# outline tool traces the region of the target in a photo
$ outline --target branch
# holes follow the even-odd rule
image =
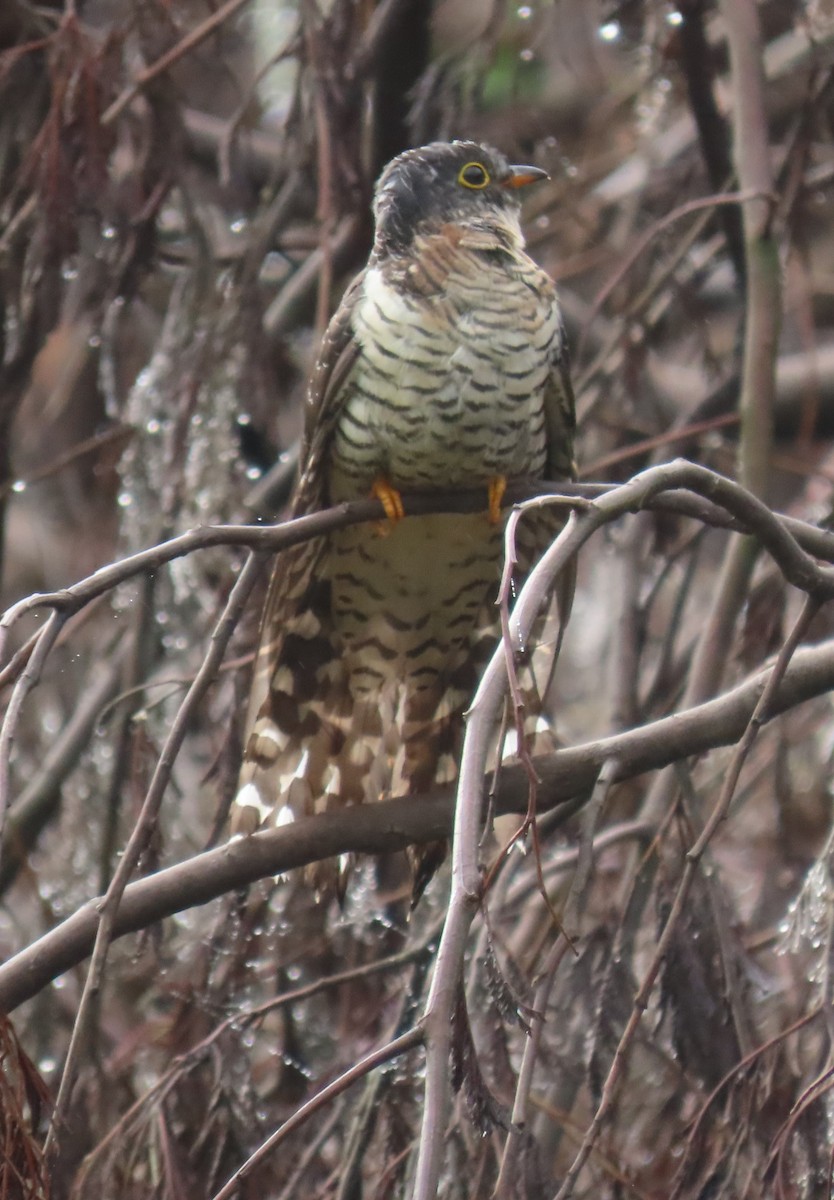
[[[97,907],[98,920],[92,961],[85,983],[65,1060],[62,1076],[44,1147],[44,1154],[55,1147],[69,1103],[82,1044],[93,1008],[94,997],[100,992],[106,962],[120,905],[129,879],[139,862],[157,819],[173,766],[194,712],[217,674],[228,643],[254,586],[265,564],[263,555],[252,552],[231,591],[225,609],[212,634],[211,646],[177,713],[156,766],[138,818],[104,897]]]
[[[468,713],[454,823],[451,891],[446,922],[424,1016],[426,1036],[426,1080],[424,1112],[414,1191],[414,1200],[434,1200],[442,1168],[446,1120],[449,1104],[448,1066],[453,1016],[469,928],[482,899],[477,847],[481,835],[483,782],[491,741],[507,691],[507,664],[503,643],[491,656]],[[593,534],[626,511],[635,511],[663,491],[685,487],[721,506],[748,525],[778,563],[785,577],[819,603],[834,596],[834,571],[819,567],[775,518],[765,504],[743,488],[699,466],[681,461],[648,469],[571,517],[561,533],[532,571],[519,596],[511,619],[511,643],[524,646],[529,642],[539,612],[553,592],[555,581]]]
[[[766,683],[734,754],[717,800],[699,836],[686,853],[684,869],[650,963],[633,1001],[632,1010],[603,1085],[598,1106],[577,1153],[554,1200],[569,1200],[580,1172],[602,1130],[625,1076],[625,1064],[639,1024],[648,1007],[650,998],[696,876],[701,857],[719,825],[725,820],[744,764],[763,724],[773,715],[773,701],[799,643],[817,610],[816,602],[808,600],[774,664],[766,673]]]
[[[297,1109],[287,1121],[260,1146],[234,1174],[212,1200],[230,1200],[238,1190],[238,1186],[273,1149],[323,1105],[373,1070],[421,1044],[423,1037],[420,1027],[415,1027],[365,1056]]]
[[[58,610],[54,610],[41,630],[27,663],[16,684],[0,730],[0,845],[3,840],[6,816],[9,807],[11,782],[10,769],[12,749],[23,704],[29,693],[39,682],[43,666],[59,635],[65,619]]]
[[[226,0],[228,1],[182,38],[155,62],[140,72],[135,80],[108,108],[101,117],[101,125],[107,126],[113,123],[118,117],[140,93],[145,86],[178,62],[213,33],[222,24],[247,2],[247,0]]]
[[[0,849],[0,897],[13,881],[42,829],[58,808],[63,784],[78,762],[89,741],[103,709],[119,692],[124,664],[129,647],[125,645],[117,649],[111,658],[91,671],[83,681],[72,716],[46,750],[39,770],[30,777],[9,812]]]
[[[537,496],[561,497],[567,505],[614,494],[616,515],[647,509],[672,512],[713,526],[743,532],[757,532],[765,513],[807,553],[834,563],[834,534],[817,526],[743,503],[744,489],[711,471],[681,460],[654,469],[666,473],[656,495],[656,482],[645,489],[631,487],[634,481],[621,485],[520,480],[511,482],[504,497],[505,507]],[[268,526],[237,525],[201,526],[101,568],[83,580],[57,592],[32,594],[9,607],[0,619],[0,664],[11,626],[28,613],[44,606],[73,612],[126,581],[195,552],[221,545],[274,553],[353,524],[378,521],[386,517],[379,500],[369,499],[344,503],[310,515]],[[486,507],[483,488],[428,493],[406,492],[402,497],[407,517],[442,512],[476,513]],[[10,681],[15,673],[3,668],[0,681]],[[737,499],[733,505],[727,501],[733,494]],[[687,486],[698,494],[686,494]],[[646,479],[646,472],[635,479]]]
[[[742,206],[746,274],[744,342],[739,411],[741,425],[738,455],[738,476],[741,483],[761,498],[766,496],[772,449],[776,381],[776,356],[781,318],[780,271],[777,246],[770,230],[773,184],[764,89],[763,52],[755,0],[722,0],[721,10],[727,28],[733,88],[733,148],[739,185],[743,191],[760,195],[747,199]],[[695,654],[687,692],[688,702],[699,702],[718,691],[730,651],[738,616],[745,601],[756,560],[756,548],[748,541],[732,540],[727,549],[713,603]]]
[[[453,822],[454,788],[446,786],[419,798],[405,797],[298,820],[291,825],[255,833],[138,880],[126,887],[113,927],[114,938],[137,931],[178,912],[202,904],[261,879],[342,854],[383,854],[447,838]],[[617,760],[616,783],[734,742],[744,733],[769,675],[765,670],[714,701],[632,730],[533,760],[539,779],[539,811],[546,812],[565,805],[573,815],[577,797],[587,798],[605,761]],[[92,948],[99,917],[99,899],[92,899],[65,921],[0,966],[0,1011],[8,1012],[36,994],[52,980],[84,960]],[[834,688],[834,645],[832,641],[797,652],[774,698],[770,714],[772,718]],[[527,811],[527,773],[519,764],[502,767],[495,803],[496,814]]]

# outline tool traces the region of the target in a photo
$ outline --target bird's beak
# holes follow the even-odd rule
[[[506,188],[517,189],[542,180],[549,179],[548,173],[543,169],[530,165],[514,165],[509,168],[509,175],[500,184]]]

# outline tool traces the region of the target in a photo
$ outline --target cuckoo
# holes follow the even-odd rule
[[[390,162],[378,181],[374,198],[375,240],[368,264],[348,289],[327,331],[310,381],[300,476],[292,509],[295,516],[374,494],[382,500],[387,526],[352,525],[283,552],[277,560],[265,604],[233,830],[241,832],[342,806],[421,792],[454,778],[466,707],[472,697],[481,663],[496,643],[496,600],[503,558],[501,499],[508,478],[563,480],[573,477],[574,407],[562,324],[553,280],[528,256],[520,225],[520,190],[547,176],[539,167],[511,165],[498,151],[468,140],[410,149]],[[402,517],[401,491],[484,487],[483,512]],[[553,532],[553,519],[532,519],[521,559]]]

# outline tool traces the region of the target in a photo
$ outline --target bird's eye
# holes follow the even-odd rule
[[[471,162],[463,166],[458,175],[458,182],[466,187],[474,189],[481,189],[487,186],[490,181],[490,177],[487,171],[482,164],[475,162]]]

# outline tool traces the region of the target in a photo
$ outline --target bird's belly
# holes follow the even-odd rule
[[[545,462],[545,441],[542,392],[520,397],[507,395],[505,380],[494,372],[487,381],[451,362],[444,378],[430,396],[409,386],[408,372],[404,370],[388,394],[381,392],[376,381],[373,394],[361,378],[346,404],[341,424],[334,437],[331,495],[335,501],[366,493],[375,479],[382,475],[398,488],[464,487],[480,485],[499,474],[510,476],[542,476]]]
[[[407,519],[381,537],[366,526],[353,526],[333,534],[325,568],[331,587],[331,608],[333,623],[354,697],[369,696],[392,680],[401,681],[409,691],[436,687],[438,679],[448,679],[467,657],[482,608],[497,596],[503,541],[502,527],[489,524],[486,514],[441,514]]]
[[[358,332],[363,351],[350,378],[333,441],[331,495],[335,501],[365,494],[375,479],[383,475],[397,488],[464,487],[483,484],[496,475],[542,476],[546,459],[544,397],[551,370],[551,322],[531,321],[528,329],[509,320],[499,299],[493,308],[456,310],[440,307],[410,307],[403,299],[378,290],[372,294],[386,300],[364,308]]]
[[[494,299],[494,308],[417,304],[382,287],[376,279],[358,319],[357,335],[362,351],[347,383],[327,462],[330,498],[336,502],[366,495],[381,476],[398,490],[482,487],[498,475],[542,477],[546,460],[544,394],[550,378],[552,329],[533,312],[528,329],[518,311],[524,295]],[[486,489],[483,512],[469,515],[441,514],[406,519],[381,537],[360,526],[338,531],[330,541],[325,571],[330,582],[333,623],[353,698],[371,701],[395,684],[407,697],[424,690],[433,693],[471,661],[473,642],[492,620],[503,554],[503,526],[488,523]],[[505,307],[519,319],[509,321]]]

